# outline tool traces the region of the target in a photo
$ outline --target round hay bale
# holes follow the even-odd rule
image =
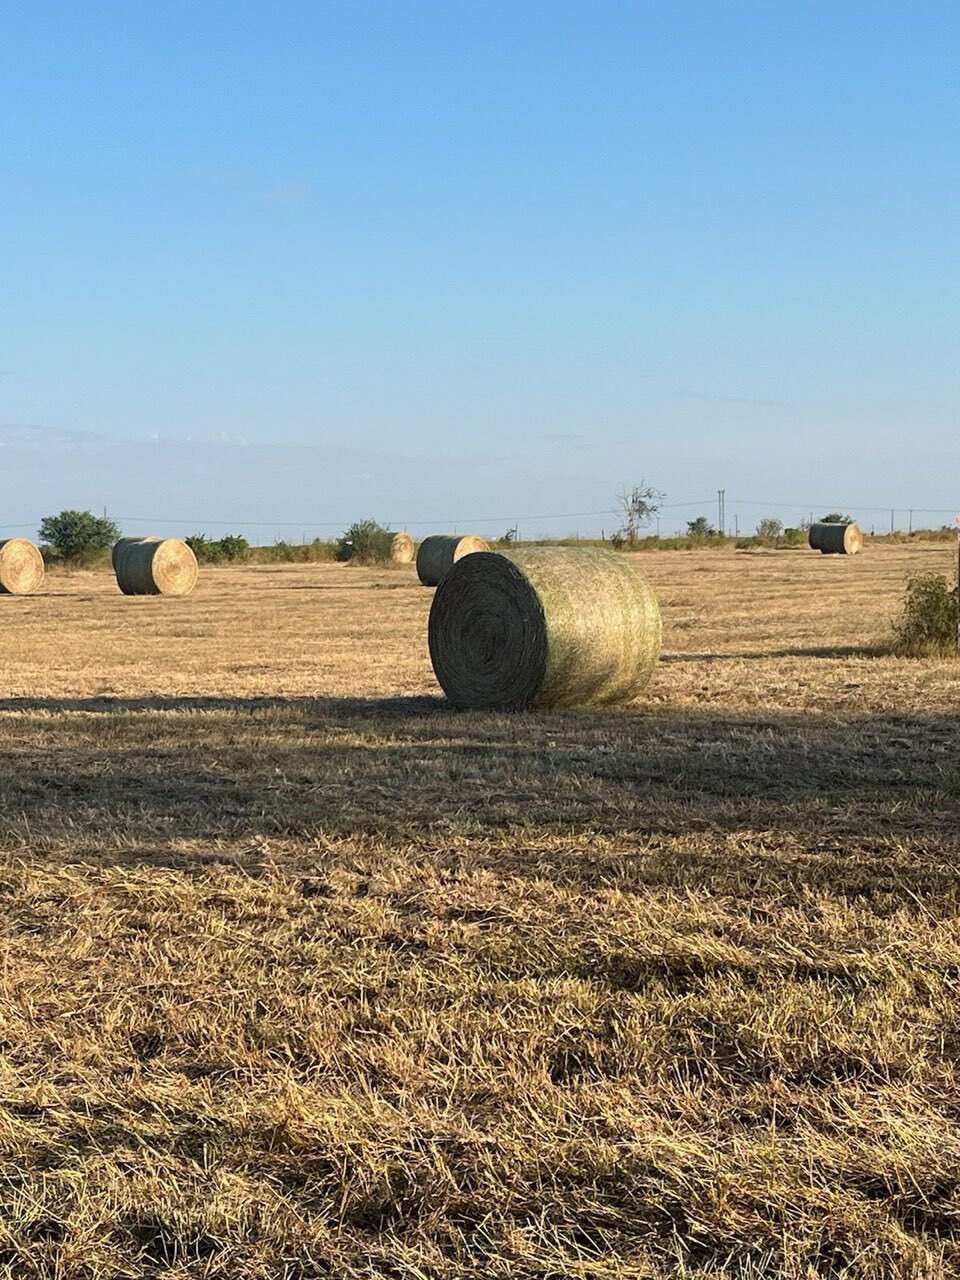
[[[111,556],[112,566],[116,575],[118,563],[118,556],[124,548],[135,543],[152,542],[159,542],[161,539],[155,535],[144,535],[146,536],[128,537],[120,538],[114,545],[112,549]]]
[[[824,554],[841,554],[852,555],[860,552],[863,544],[863,537],[861,531],[856,523],[821,522],[810,525],[808,537],[810,547]]]
[[[481,537],[474,535],[459,537],[455,535],[431,535],[424,539],[417,553],[416,559],[417,571],[420,582],[426,586],[437,586],[448,570],[465,555],[489,550],[489,544]]]
[[[406,564],[413,563],[416,557],[416,547],[413,539],[408,533],[401,531],[394,535],[391,546],[391,558],[393,562]]]
[[[0,541],[0,594],[24,595],[34,593],[42,583],[45,569],[42,555],[36,546],[26,538],[14,538]]]
[[[186,543],[178,539],[147,538],[125,539],[115,547],[114,558],[117,583],[125,595],[145,595],[184,596],[190,594],[196,584],[198,568],[195,554]]]
[[[657,598],[647,578],[630,560],[614,552],[588,549],[532,549],[472,554],[455,565],[438,586],[429,616],[429,649],[436,677],[450,701],[460,707],[483,709],[590,706],[627,702],[641,693],[650,680],[660,655],[661,621]]]

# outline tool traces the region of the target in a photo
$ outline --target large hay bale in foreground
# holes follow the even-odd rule
[[[198,569],[196,557],[192,549],[180,539],[162,539],[151,537],[122,539],[115,547],[113,557],[117,583],[125,595],[141,595],[185,596],[191,592],[196,584]]]
[[[863,544],[863,537],[861,531],[856,523],[821,522],[810,525],[808,537],[810,547],[824,554],[845,554],[850,555],[859,553]]]
[[[43,581],[45,568],[42,556],[37,547],[26,538],[14,538],[0,541],[0,593],[16,595],[30,594],[37,590]]]
[[[393,562],[406,564],[413,563],[416,557],[416,547],[413,539],[408,533],[401,531],[394,535],[391,545],[391,558]]]
[[[614,552],[586,549],[532,549],[472,554],[452,567],[437,588],[429,618],[429,647],[435,673],[448,698],[457,706],[482,709],[589,706],[625,702],[637,696],[647,686],[660,656],[661,622],[657,598],[646,576],[630,560]]]
[[[430,535],[421,543],[416,559],[418,577],[422,584],[428,586],[437,586],[451,566],[466,555],[489,550],[489,544],[481,537],[474,535],[459,537],[455,535]]]

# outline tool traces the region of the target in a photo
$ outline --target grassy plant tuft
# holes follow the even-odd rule
[[[908,578],[902,614],[894,626],[893,652],[900,656],[916,657],[956,655],[957,651],[958,626],[960,626],[960,605],[956,591],[951,589],[944,575],[925,570]]]

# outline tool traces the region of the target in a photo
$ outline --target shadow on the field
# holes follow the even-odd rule
[[[368,699],[176,698],[5,699],[0,709],[0,847],[91,859],[183,863],[230,855],[259,864],[270,841],[309,855],[343,842],[407,851],[436,862],[483,864],[583,883],[710,883],[720,892],[747,893],[777,869],[809,887],[823,883],[854,895],[902,881],[904,894],[934,895],[960,879],[955,854],[960,833],[960,722],[947,716],[833,717],[692,712],[641,705],[616,711],[503,714],[457,713],[439,696]]]
[[[332,584],[314,583],[280,584],[273,589],[280,591],[311,591],[340,592],[354,590],[366,592],[380,590],[408,590],[420,593],[426,589],[416,581],[412,582],[406,580],[398,582],[351,583],[347,584],[341,583]]]
[[[717,653],[666,653],[661,655],[660,662],[667,663],[701,662],[710,663],[751,660],[774,659],[788,657],[836,659],[843,658],[873,658],[884,655],[884,651],[880,646],[861,646],[787,647],[765,650],[751,650]]]
[[[30,593],[29,597],[9,597],[10,600],[22,602],[27,599],[33,600],[51,598],[63,598],[78,601],[89,601],[99,599],[98,595],[92,592],[88,594],[79,592],[71,591],[50,590],[42,588],[34,592]],[[0,600],[7,598],[0,595]],[[13,607],[18,607],[15,603]]]

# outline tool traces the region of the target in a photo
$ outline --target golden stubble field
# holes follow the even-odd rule
[[[646,699],[624,710],[502,716],[448,711],[431,674],[424,635],[430,596],[408,568],[380,572],[322,565],[207,570],[189,600],[122,598],[107,574],[50,574],[44,595],[0,599],[3,656],[0,713],[0,1274],[12,1277],[583,1277],[928,1277],[960,1275],[960,875],[958,871],[960,666],[876,656],[912,568],[952,569],[951,546],[871,547],[854,560],[803,552],[651,554],[640,559],[658,588],[665,622],[664,658]]]

